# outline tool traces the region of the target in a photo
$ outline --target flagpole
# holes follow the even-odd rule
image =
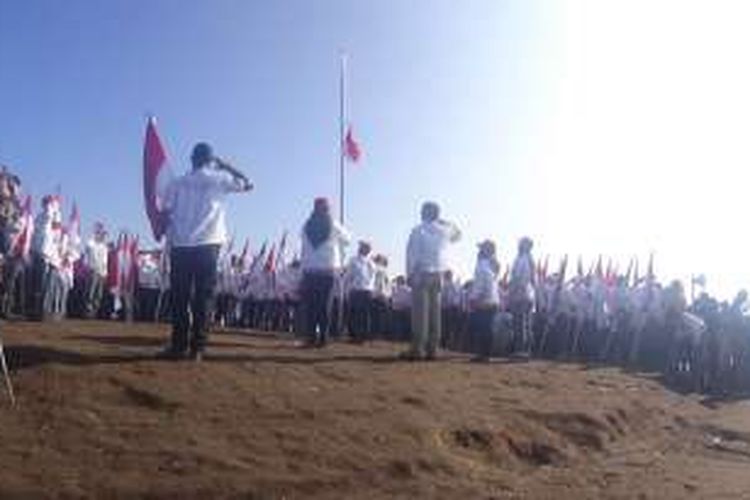
[[[339,166],[340,170],[339,183],[339,211],[340,221],[343,226],[345,219],[345,163],[346,161],[344,148],[345,124],[346,111],[345,107],[346,103],[346,87],[345,83],[346,65],[346,54],[342,53],[340,57],[340,80],[339,84],[340,96],[340,109],[339,124],[340,128],[339,147],[340,151]]]

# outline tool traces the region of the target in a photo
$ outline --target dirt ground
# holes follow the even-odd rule
[[[19,403],[12,411],[0,392],[0,498],[457,498],[622,499],[750,498],[750,404],[743,401],[715,401],[673,393],[645,374],[625,374],[616,369],[547,362],[472,364],[462,355],[448,355],[434,363],[407,363],[393,359],[401,346],[380,342],[365,346],[338,344],[321,351],[298,350],[290,338],[251,332],[215,333],[204,363],[157,361],[152,358],[167,337],[167,326],[72,321],[55,324],[13,323],[2,326]]]

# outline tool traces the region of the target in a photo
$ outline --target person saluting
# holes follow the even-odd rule
[[[209,315],[212,310],[217,282],[217,265],[221,246],[226,244],[227,238],[225,198],[227,194],[251,191],[254,186],[244,174],[216,156],[209,144],[201,142],[194,146],[191,157],[192,169],[172,182],[166,189],[164,204],[167,227],[167,244],[170,251],[171,272],[170,276],[173,299],[172,332],[170,345],[158,355],[167,359],[180,359],[188,356],[200,362],[206,345]]]

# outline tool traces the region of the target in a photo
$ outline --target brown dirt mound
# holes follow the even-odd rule
[[[66,322],[58,324],[6,324],[4,335],[18,397],[17,409],[0,408],[0,497],[245,498],[741,498],[750,490],[750,407],[743,402],[701,404],[700,398],[673,394],[645,375],[630,376],[613,369],[587,369],[579,365],[542,362],[473,364],[461,355],[450,355],[435,363],[408,363],[395,360],[399,346],[383,343],[361,346],[339,344],[322,351],[298,350],[291,339],[255,332],[215,333],[204,363],[155,361],[153,355],[167,335],[167,327],[96,322]]]

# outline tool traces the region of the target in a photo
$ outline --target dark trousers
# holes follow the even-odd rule
[[[494,349],[494,337],[492,329],[493,321],[498,309],[494,306],[480,308],[472,312],[474,332],[477,338],[476,346],[478,355],[483,358],[489,358],[493,355]]]
[[[301,291],[302,291],[302,300],[305,313],[305,333],[309,342],[319,344],[325,344],[327,340],[329,324],[329,300],[334,281],[334,277],[332,273],[320,272],[308,272],[303,275]]]
[[[383,297],[373,297],[371,305],[371,336],[374,338],[386,338],[392,334],[390,330],[390,310],[388,301]]]
[[[209,315],[212,313],[217,281],[217,261],[220,245],[202,245],[193,247],[176,247],[171,250],[171,286],[173,310],[172,319],[172,350],[185,351],[189,347],[194,351],[202,351],[206,346]]]
[[[354,290],[350,292],[349,298],[351,314],[350,329],[350,334],[353,340],[362,341],[370,337],[372,326],[372,295],[370,291],[362,290]]]

